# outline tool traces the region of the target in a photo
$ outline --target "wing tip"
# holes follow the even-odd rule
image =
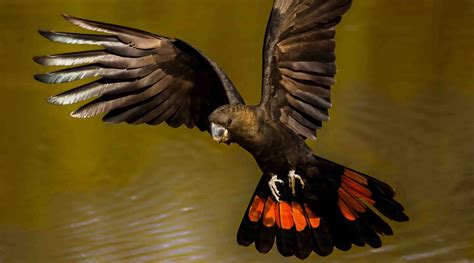
[[[63,106],[61,105],[69,105],[70,103],[65,102],[60,96],[54,95],[56,96],[51,96],[47,98],[46,97],[46,101],[50,104]]]
[[[63,18],[64,19],[67,21],[72,23],[72,21],[77,20],[77,18],[68,14],[64,13],[61,14],[61,15]]]
[[[37,63],[38,64],[42,65],[46,65],[46,63],[47,57],[45,56],[35,56],[34,58],[33,56],[33,61]]]
[[[61,16],[68,22],[79,27],[80,27],[84,28],[84,25],[85,23],[86,25],[88,21],[65,13],[62,13]],[[89,29],[87,28],[85,28],[85,29]]]
[[[47,98],[46,99],[47,103],[55,105],[59,105],[57,102],[57,100],[56,96],[51,96]]]
[[[113,118],[118,116],[109,117],[105,116],[104,116],[102,119],[103,122],[111,124],[118,124],[122,122],[122,120],[117,119],[119,118]]]
[[[37,31],[40,35],[44,36],[44,34],[45,34],[50,30],[42,29],[38,29]]]
[[[48,73],[36,74],[34,76],[34,79],[40,82],[48,84],[58,84],[63,83],[68,81],[64,81],[61,79],[57,77],[59,76],[55,73],[57,72],[52,72]]]
[[[58,37],[60,37],[68,34],[66,33],[58,32],[53,30],[39,29],[36,31],[43,37],[51,41],[58,42],[62,42],[56,39],[58,39]]]
[[[394,221],[399,222],[408,222],[410,220],[408,216],[403,212],[400,212],[400,214],[398,216]]]
[[[36,74],[32,77],[34,77],[34,79],[38,81],[44,83],[49,83],[47,84],[51,83],[48,81],[48,74]]]
[[[37,32],[42,36],[48,39],[51,39],[51,35],[55,32],[54,31],[43,29],[38,29]]]
[[[70,116],[74,118],[81,119],[85,119],[94,117],[98,115],[104,111],[98,111],[87,107],[89,106],[87,104],[70,113]]]
[[[87,116],[89,115],[83,113],[79,108],[78,110],[76,110],[70,113],[70,116],[77,119],[85,119],[90,117],[92,116]]]

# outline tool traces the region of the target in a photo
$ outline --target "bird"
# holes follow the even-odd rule
[[[336,67],[335,60],[335,29],[352,5],[352,0],[274,0],[266,29],[262,55],[263,59],[261,101],[256,105],[247,105],[230,79],[218,65],[201,51],[183,40],[158,35],[137,29],[64,15],[65,20],[92,33],[87,34],[39,30],[40,35],[51,41],[68,44],[98,46],[99,49],[34,57],[33,61],[46,66],[66,66],[67,68],[47,73],[36,74],[34,78],[42,83],[55,84],[93,78],[90,82],[50,97],[46,101],[58,105],[68,105],[88,101],[70,114],[75,118],[87,118],[102,114],[103,122],[156,125],[164,123],[172,127],[184,126],[209,133],[215,143],[238,144],[253,156],[262,174],[237,231],[237,244],[244,246],[254,245],[259,253],[268,253],[275,245],[282,256],[304,259],[314,253],[320,256],[328,256],[336,249],[347,251],[353,246],[382,247],[381,235],[393,235],[393,230],[382,216],[394,221],[404,222],[409,220],[402,205],[395,199],[395,190],[388,184],[371,176],[319,156],[306,143],[316,139],[316,132],[329,117],[331,87],[335,84]]]

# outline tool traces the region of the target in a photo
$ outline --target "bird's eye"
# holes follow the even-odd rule
[[[227,121],[227,123],[229,126],[232,122],[232,119],[229,118]]]

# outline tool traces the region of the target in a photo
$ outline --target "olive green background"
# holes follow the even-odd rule
[[[267,255],[258,254],[253,247],[246,248],[236,245],[235,235],[242,216],[260,175],[260,171],[249,154],[238,147],[214,144],[208,134],[182,128],[115,125],[102,124],[99,118],[77,121],[67,115],[75,108],[47,105],[45,98],[75,85],[46,85],[33,81],[33,74],[50,70],[35,64],[31,58],[36,55],[77,51],[83,48],[49,42],[35,33],[38,28],[83,32],[62,20],[60,13],[125,25],[188,41],[201,49],[218,63],[230,76],[248,103],[258,103],[260,91],[261,47],[271,0],[152,0],[145,1],[83,0],[10,1],[0,0],[0,126],[0,262],[188,262],[271,262],[298,261],[281,257],[275,249]],[[392,223],[396,236],[383,238],[384,246],[380,249],[356,248],[348,252],[336,252],[327,258],[309,257],[310,262],[469,262],[474,259],[474,91],[473,86],[474,0],[399,0],[355,0],[353,7],[337,29],[338,83],[333,89],[331,119],[318,134],[318,141],[310,143],[318,154],[375,176],[394,186],[411,219],[407,224]]]

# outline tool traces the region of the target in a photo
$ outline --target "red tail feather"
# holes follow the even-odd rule
[[[405,221],[409,219],[403,212],[403,207],[393,199],[394,193],[390,186],[376,179],[318,157],[318,173],[305,176],[305,189],[297,189],[295,197],[287,185],[279,189],[282,194],[279,202],[275,201],[268,188],[268,177],[263,176],[245,214],[238,232],[238,243],[247,246],[255,242],[258,251],[265,253],[272,248],[276,238],[278,250],[282,255],[287,256],[295,255],[300,258],[306,258],[313,251],[322,256],[330,255],[334,247],[346,251],[354,244],[360,246],[367,244],[373,247],[381,246],[379,235],[389,235],[393,233],[389,225],[371,210],[375,208],[390,219],[398,221]]]

